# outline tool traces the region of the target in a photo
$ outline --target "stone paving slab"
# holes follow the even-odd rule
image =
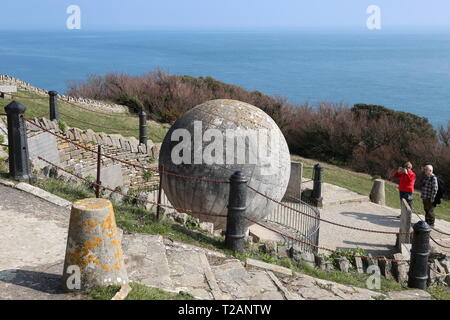
[[[165,246],[163,242],[163,237],[159,235],[154,235],[137,234],[133,235],[123,235],[122,245],[127,272],[130,280],[149,286],[161,288],[173,289],[173,284],[170,277],[170,273]]]
[[[205,255],[204,252],[174,248],[166,249],[167,260],[168,259],[170,274],[175,290],[187,292],[198,298],[208,300],[214,299],[213,298],[210,287],[205,276],[201,255]]]
[[[362,288],[338,284],[333,282],[314,278],[304,274],[298,275],[293,279],[285,278],[281,279],[284,285],[292,292],[307,300],[373,300],[377,297],[386,298],[385,295],[377,292]]]
[[[275,300],[283,300],[284,298],[282,294],[266,272],[253,270],[251,271],[246,270],[239,260],[231,259],[220,265],[211,267],[217,280],[219,287],[227,299],[248,300],[264,300],[268,299]]]
[[[396,217],[400,214],[400,210],[387,207],[368,202],[360,203],[348,203],[340,205],[326,207],[321,210],[321,217],[328,220],[349,226],[367,229],[394,232],[398,232],[400,220]],[[390,234],[381,234],[349,229],[333,225],[322,221],[320,225],[319,245],[332,249],[346,250],[351,249],[362,248],[368,253],[375,255],[388,255],[395,252],[396,235]]]
[[[370,202],[369,197],[349,190],[332,184],[326,183],[322,183],[322,187],[323,207],[325,208],[330,206],[346,204],[347,203],[353,203]],[[306,188],[313,189],[313,183],[314,182],[310,181],[302,184],[302,188],[304,189]]]

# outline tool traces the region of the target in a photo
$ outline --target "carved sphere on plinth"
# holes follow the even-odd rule
[[[216,215],[226,215],[230,184],[213,181],[227,181],[235,171],[242,171],[248,180],[248,185],[271,198],[280,201],[285,193],[290,178],[290,155],[287,143],[281,131],[273,119],[260,109],[250,104],[234,100],[219,99],[209,101],[199,105],[188,111],[174,123],[166,135],[162,144],[159,159],[160,169],[164,172],[161,176],[163,190],[173,207],[190,214],[204,222],[213,222],[216,229],[226,229],[226,218]],[[275,203],[247,188],[246,216],[254,220],[260,221],[269,215],[275,207]],[[201,180],[195,178],[213,180],[209,181]],[[247,226],[252,224],[247,220]]]

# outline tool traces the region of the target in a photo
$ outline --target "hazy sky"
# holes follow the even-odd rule
[[[381,9],[383,29],[395,26],[432,26],[441,25],[450,26],[450,0],[275,0],[135,0],[0,0],[0,30],[17,29],[46,29],[65,30],[67,17],[66,8],[72,4],[80,6],[82,15],[82,30],[104,29],[115,30],[128,29],[173,28],[284,28],[355,26],[365,27],[367,17],[366,10],[369,5],[378,5]]]

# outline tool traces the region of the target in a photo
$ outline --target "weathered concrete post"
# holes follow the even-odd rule
[[[9,156],[9,174],[12,179],[19,181],[30,181],[34,179],[31,173],[30,167],[28,145],[27,140],[26,123],[25,125],[24,114],[26,108],[23,104],[13,101],[5,107],[5,111],[7,114],[8,140]]]
[[[236,171],[230,178],[230,187],[228,207],[227,222],[225,242],[226,247],[236,252],[244,252],[245,234],[246,230],[245,229],[246,197],[247,188],[246,186],[247,180],[241,171]]]
[[[51,121],[60,119],[59,118],[58,107],[57,101],[57,97],[58,93],[55,91],[50,91],[48,92],[49,96],[49,116]]]
[[[402,244],[410,244],[411,242],[411,236],[407,233],[411,232],[411,219],[412,211],[408,203],[405,199],[402,199],[401,203],[401,207],[400,224],[399,233],[397,237],[397,248],[399,252],[401,252]]]
[[[322,204],[323,199],[322,194],[322,184],[323,168],[320,164],[316,164],[314,167],[313,187],[312,194],[312,199],[314,206],[318,207],[322,207],[323,203]]]
[[[430,234],[432,229],[430,227],[425,221],[420,221],[413,226],[414,232],[412,243],[410,267],[408,277],[408,287],[420,289],[424,290],[427,288],[428,270],[428,258],[430,253],[429,246]]]
[[[140,111],[139,116],[139,140],[140,144],[147,144],[147,116],[145,112],[144,111]]]
[[[381,179],[378,179],[374,180],[373,186],[369,197],[371,201],[371,202],[382,205],[385,205],[385,181]]]
[[[85,290],[97,286],[107,286],[112,284],[121,285],[128,283],[128,277],[125,267],[121,245],[121,235],[118,231],[115,220],[114,211],[111,202],[105,199],[90,198],[77,201],[73,203],[71,212],[65,260],[63,272],[62,285],[66,291]]]

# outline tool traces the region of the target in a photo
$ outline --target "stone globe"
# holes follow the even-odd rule
[[[230,185],[219,181],[228,181],[234,172],[241,171],[248,180],[248,185],[271,198],[280,201],[285,194],[290,176],[290,155],[287,143],[281,131],[273,119],[259,108],[240,101],[223,99],[209,101],[199,105],[188,111],[174,123],[163,140],[158,163],[163,173],[161,177],[162,188],[172,206],[199,219],[203,222],[213,222],[216,229],[226,229],[226,218],[217,216],[226,216]],[[247,204],[246,216],[252,220],[261,221],[271,213],[276,204],[247,187],[246,206]],[[247,226],[253,224],[247,220]]]

